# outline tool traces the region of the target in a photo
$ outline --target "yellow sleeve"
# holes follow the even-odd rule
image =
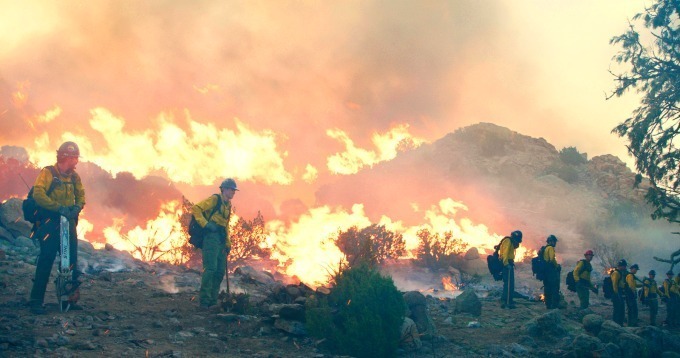
[[[650,291],[651,283],[648,279],[644,279],[646,280],[643,280],[643,297],[648,297]]]
[[[668,298],[670,298],[670,288],[671,290],[670,284],[668,280],[664,280],[663,283],[664,291],[663,295]]]
[[[578,262],[573,272],[574,281],[577,282],[580,280],[580,272],[583,268],[584,264],[583,265],[583,261],[578,261]]]
[[[34,184],[33,191],[33,197],[37,204],[41,207],[48,210],[56,212],[61,205],[47,196],[47,192],[53,180],[53,176],[51,172],[48,168],[43,168],[40,172]]]
[[[507,266],[512,259],[514,261],[515,250],[510,238],[505,237],[500,244],[499,255],[502,260],[504,266]]]
[[[626,278],[626,282],[628,286],[631,290],[635,290],[637,286],[636,287],[636,283],[635,276],[632,274],[628,274]]]
[[[83,208],[86,202],[85,199],[85,191],[80,177],[76,172],[72,175],[74,176],[75,184],[75,204],[82,208]]]
[[[618,281],[619,283],[620,278],[620,274],[618,271],[614,271],[611,275],[613,290],[615,294],[618,294],[619,286]]]

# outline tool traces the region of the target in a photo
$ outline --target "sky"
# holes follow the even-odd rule
[[[623,140],[610,132],[639,105],[636,94],[605,100],[615,87],[612,71],[619,70],[611,60],[619,49],[608,41],[627,30],[630,19],[650,1],[619,0],[381,1],[69,1],[0,1],[0,146],[26,147],[31,161],[41,166],[54,163],[54,151],[66,139],[78,142],[84,162],[92,162],[114,176],[127,171],[140,180],[153,174],[166,178],[193,202],[204,198],[226,177],[234,177],[242,190],[237,198],[273,217],[290,212],[307,213],[306,218],[340,216],[339,221],[368,224],[361,205],[337,210],[317,206],[315,192],[335,178],[350,175],[395,158],[401,149],[433,142],[462,127],[482,122],[491,122],[532,137],[544,138],[558,149],[573,146],[590,157],[613,153],[633,168]],[[444,194],[430,209],[441,213],[459,206]]]

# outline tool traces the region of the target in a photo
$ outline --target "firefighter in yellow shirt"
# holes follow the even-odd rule
[[[673,277],[674,274],[673,271],[667,271],[667,279],[663,283],[663,288],[662,299],[666,304],[667,313],[666,324],[669,328],[674,328],[678,327],[680,312],[679,305],[680,301],[679,297],[680,290]]]
[[[624,326],[625,314],[625,291],[627,287],[625,278],[628,274],[627,267],[627,261],[623,259],[617,263],[617,268],[610,273],[613,291],[612,299],[613,309],[613,315],[612,320],[621,326]]]
[[[655,270],[651,270],[648,275],[648,277],[643,280],[643,294],[642,296],[643,304],[649,306],[650,312],[650,325],[656,326],[656,319],[658,311],[658,302],[659,292],[657,284],[655,280]]]
[[[633,327],[637,326],[638,320],[637,290],[637,281],[639,281],[635,275],[639,269],[639,267],[636,263],[630,266],[630,272],[626,276],[626,280],[625,299],[627,308],[628,318],[628,326]]]
[[[522,241],[522,232],[518,230],[512,232],[509,237],[504,237],[501,241],[499,251],[499,257],[503,264],[502,279],[503,277],[503,290],[501,298],[501,308],[508,309],[512,309],[516,308],[513,298],[514,294],[514,264],[515,252]]]
[[[543,251],[543,258],[545,261],[545,268],[544,289],[545,302],[547,309],[555,309],[559,308],[560,297],[559,293],[561,264],[560,266],[556,261],[555,248],[558,240],[553,234],[547,237],[547,244]]]
[[[63,143],[57,151],[57,163],[53,166],[43,168],[36,179],[33,189],[33,197],[40,208],[41,213],[33,229],[33,237],[39,241],[40,247],[40,253],[37,260],[35,275],[30,295],[29,306],[31,312],[35,314],[45,314],[46,310],[43,304],[46,289],[54,261],[61,247],[60,232],[60,219],[62,215],[69,221],[69,258],[72,269],[72,279],[69,285],[73,290],[69,294],[68,302],[63,302],[70,310],[82,310],[83,308],[75,303],[79,300],[79,279],[80,273],[77,262],[78,244],[76,229],[79,215],[85,204],[85,191],[80,177],[75,170],[79,160],[80,152],[76,143],[68,141]]]
[[[573,272],[574,281],[576,282],[576,291],[579,298],[581,309],[587,309],[589,306],[589,298],[591,289],[597,295],[597,287],[592,284],[591,279],[592,266],[591,262],[594,256],[594,252],[591,250],[587,250],[584,254],[585,258],[580,260],[577,264]]]

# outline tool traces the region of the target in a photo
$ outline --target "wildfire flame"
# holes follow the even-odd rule
[[[450,291],[454,291],[458,290],[458,286],[452,282],[452,278],[450,276],[446,276],[442,278],[442,284],[445,290]]]

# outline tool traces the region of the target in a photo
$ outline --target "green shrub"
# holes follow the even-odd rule
[[[341,271],[336,280],[337,284],[327,298],[315,298],[307,300],[306,315],[306,325],[311,335],[320,338],[325,338],[329,348],[337,353],[360,357],[394,357],[399,343],[401,326],[403,322],[406,308],[402,295],[396,288],[390,277],[384,277],[377,271],[364,264]]]
[[[587,163],[587,157],[585,153],[580,153],[576,147],[566,147],[559,151],[559,156],[562,162],[568,165],[578,165]]]

